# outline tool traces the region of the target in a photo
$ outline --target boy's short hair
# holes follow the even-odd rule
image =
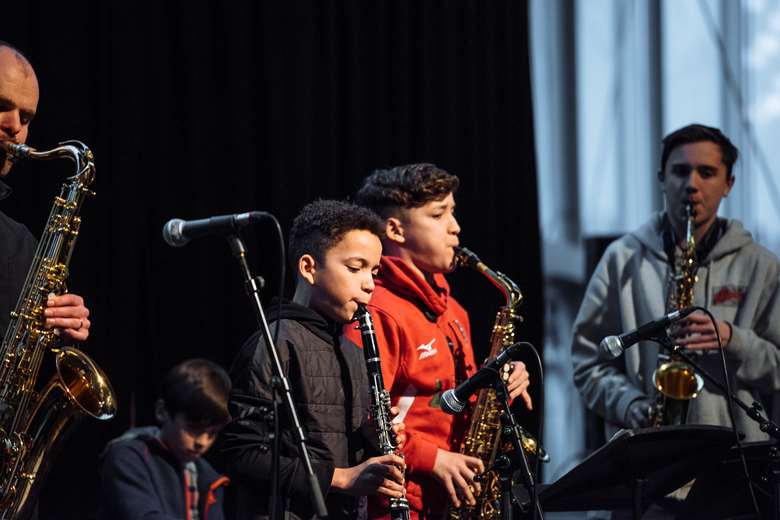
[[[365,230],[375,235],[381,239],[384,235],[384,223],[375,213],[368,209],[349,202],[334,200],[318,200],[306,205],[294,220],[290,234],[289,245],[290,257],[293,265],[297,267],[298,260],[305,254],[310,254],[319,262],[323,262],[326,252],[341,240],[346,233],[353,230]]]
[[[720,129],[700,124],[691,124],[674,131],[667,135],[662,142],[662,150],[660,176],[663,177],[668,159],[672,151],[676,148],[683,145],[699,142],[711,142],[719,146],[721,151],[722,161],[727,169],[727,179],[733,176],[733,167],[737,160],[739,153],[737,147],[722,133]]]
[[[191,359],[180,363],[171,369],[164,378],[161,396],[166,410],[171,418],[181,412],[190,424],[206,427],[227,424],[231,418],[228,409],[228,401],[231,388],[231,381],[225,370],[217,364],[205,359]]]
[[[384,218],[396,215],[399,209],[409,209],[423,206],[431,201],[440,200],[457,191],[459,184],[459,178],[431,163],[417,163],[385,169],[378,169],[372,172],[364,181],[355,198],[358,203],[372,209]]]

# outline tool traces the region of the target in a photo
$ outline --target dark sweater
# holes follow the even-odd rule
[[[297,412],[308,440],[308,448],[314,470],[326,500],[330,518],[355,518],[359,504],[355,498],[329,491],[334,468],[352,467],[363,460],[363,451],[369,444],[371,428],[365,429],[368,405],[368,388],[362,351],[352,344],[342,346],[338,344],[341,326],[330,322],[313,310],[293,303],[285,303],[282,309],[279,335],[277,345],[283,368],[289,380]],[[235,485],[237,518],[259,519],[268,515],[271,480],[271,443],[268,437],[272,425],[265,420],[264,408],[270,408],[272,393],[270,383],[273,371],[265,343],[256,332],[243,346],[232,367],[233,391],[230,404],[234,421],[223,430],[222,449],[227,471]],[[281,444],[279,479],[283,505],[293,518],[308,519],[314,515],[311,493],[301,456],[285,408],[280,404]],[[270,304],[268,311],[271,330],[275,330],[277,307]]]
[[[36,246],[36,242],[33,236],[25,226],[15,221],[0,210],[0,337],[4,334],[10,320],[10,312],[15,306],[34,256]],[[0,180],[0,201],[9,196],[11,189]]]
[[[101,501],[97,520],[183,520],[189,518],[185,500],[185,483],[183,475],[183,467],[157,437],[158,429],[153,427],[131,429],[121,437],[110,442],[106,448],[101,475]],[[199,511],[201,520],[223,520],[222,499],[223,487],[228,481],[226,477],[221,476],[201,457],[195,461],[198,474]]]

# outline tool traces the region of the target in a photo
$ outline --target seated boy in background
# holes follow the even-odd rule
[[[176,365],[166,376],[163,383],[162,396],[156,403],[155,415],[161,426],[132,429],[108,444],[105,451],[102,472],[102,494],[98,520],[128,520],[132,519],[177,520],[223,519],[221,487],[228,482],[227,478],[218,474],[202,457],[212,445],[222,427],[229,421],[228,400],[231,386],[229,377],[224,369],[212,362],[202,359],[191,359]]]
[[[267,314],[272,334],[279,327],[277,348],[307,440],[308,451],[331,519],[356,518],[366,503],[357,497],[376,494],[399,497],[403,494],[403,459],[393,454],[366,459],[366,452],[375,442],[367,426],[368,384],[362,351],[353,344],[341,346],[341,328],[353,318],[359,304],[367,304],[374,287],[374,278],[380,262],[382,222],[372,211],[345,202],[321,200],[306,205],[295,219],[291,230],[289,252],[296,274],[296,286],[293,302],[283,302],[280,313],[277,304],[268,305]],[[271,381],[274,374],[265,339],[258,331],[244,344],[231,369],[234,388],[229,405],[234,419],[224,430],[222,452],[227,469],[236,487],[235,510],[239,518],[259,519],[268,517],[272,473],[271,426],[266,418],[273,401]],[[284,406],[279,406],[281,460],[278,474],[282,508],[292,519],[308,519],[314,517],[315,509],[303,462],[290,420]],[[402,426],[393,429],[397,434]]]

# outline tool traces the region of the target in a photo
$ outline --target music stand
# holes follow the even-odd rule
[[[697,478],[689,493],[681,511],[683,518],[744,518],[754,514],[754,510],[737,448],[732,446],[711,470]],[[776,490],[772,488],[778,484],[770,478],[772,458],[769,451],[777,446],[776,440],[747,443],[742,444],[750,478],[756,488],[756,497],[765,518],[770,519],[778,518],[778,505],[772,503],[776,499]]]
[[[635,519],[639,519],[647,504],[661,498],[685,484],[710,467],[716,465],[734,442],[733,430],[727,427],[699,425],[685,425],[633,430],[623,430],[554,483],[547,486],[538,494],[544,511],[632,510]]]

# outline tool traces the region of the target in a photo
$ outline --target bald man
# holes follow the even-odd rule
[[[29,126],[36,113],[39,96],[38,81],[32,66],[23,54],[7,42],[0,41],[0,140],[13,143],[26,143]],[[37,242],[25,226],[13,220],[0,210],[0,335],[4,335],[9,323],[10,312],[15,306],[34,255]],[[83,341],[88,337],[90,325],[89,312],[80,296],[72,293],[50,298],[45,312],[48,326],[61,329],[62,333],[77,341]],[[0,178],[7,176],[13,165],[12,158],[0,150]],[[11,188],[0,179],[0,205],[11,193]]]

